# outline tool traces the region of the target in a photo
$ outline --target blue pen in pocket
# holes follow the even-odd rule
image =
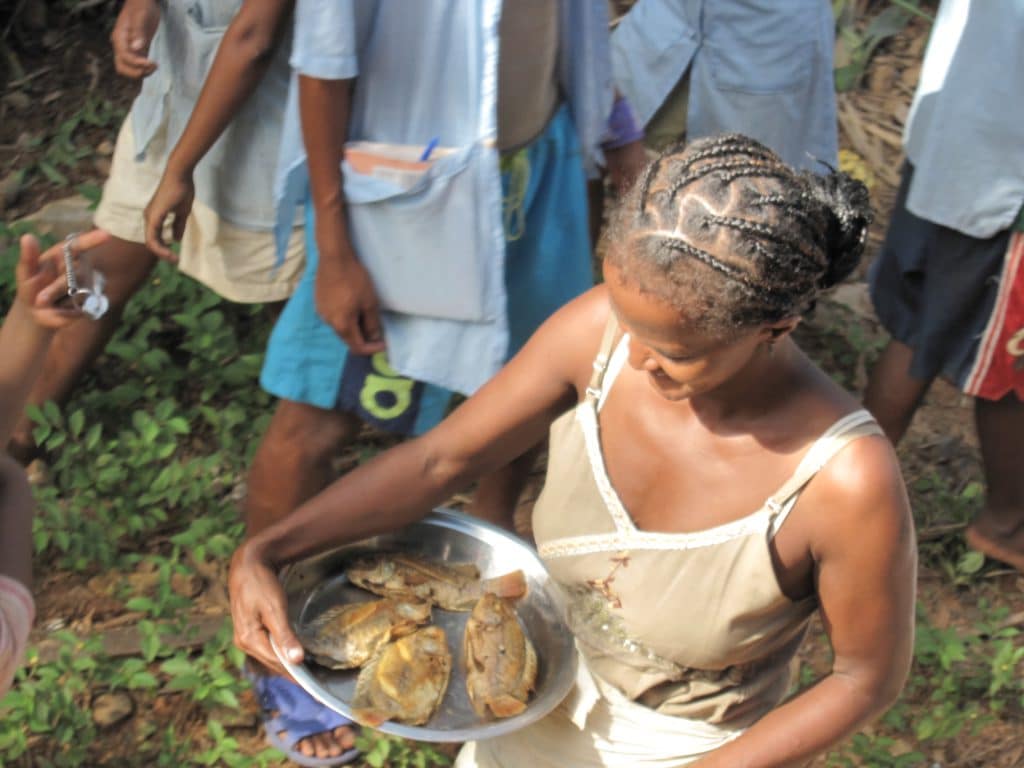
[[[439,142],[439,137],[434,137],[428,143],[419,159],[420,162],[426,162],[429,158]]]

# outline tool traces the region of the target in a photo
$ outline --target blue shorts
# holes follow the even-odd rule
[[[578,141],[568,109],[563,106],[536,140],[521,151],[503,159],[502,185],[506,201],[506,289],[508,300],[509,347],[506,360],[515,354],[542,323],[559,308],[593,286],[585,176]],[[333,329],[321,320],[314,306],[314,287],[318,258],[312,207],[307,205],[305,229],[307,252],[305,272],[272,331],[261,376],[262,387],[281,399],[348,412],[385,431],[406,435],[421,434],[436,425],[445,415],[453,393],[447,389],[401,377],[387,365],[386,352],[371,356],[352,355]],[[516,193],[513,187],[525,180],[525,188]]]
[[[969,386],[1000,290],[1000,279],[1011,234],[1008,229],[982,240],[915,216],[904,206],[914,169],[908,162],[904,167],[901,183],[884,244],[869,272],[870,293],[879,320],[893,338],[911,348],[913,352],[909,373],[914,378],[927,381],[941,375],[969,394],[978,394]]]

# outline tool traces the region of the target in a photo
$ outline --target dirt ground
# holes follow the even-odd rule
[[[111,18],[103,3],[78,3],[85,9],[51,22],[49,30],[24,46],[8,37],[8,49],[16,53],[17,67],[6,58],[6,79],[0,77],[0,220],[12,221],[82,186],[95,188],[103,183],[118,125],[137,87],[112,72],[107,37]],[[992,565],[966,583],[951,576],[949,565],[964,554],[959,534],[965,520],[943,503],[949,494],[958,497],[982,478],[970,406],[954,388],[939,382],[930,394],[898,452],[916,509],[922,550],[920,579],[921,601],[933,626],[970,628],[979,618],[979,605],[1004,606],[1019,625],[1024,623],[1020,613],[1024,576]],[[879,49],[862,89],[839,97],[843,148],[856,154],[846,158],[868,173],[877,217],[870,241],[869,261],[883,235],[900,167],[899,133],[916,81],[928,25],[915,19],[905,32]],[[112,655],[137,653],[139,640],[131,628],[143,614],[126,610],[103,578],[56,570],[41,562],[38,578],[38,623],[34,638],[45,646],[46,634],[62,626],[102,635]],[[800,333],[800,340],[825,367],[854,391],[863,387],[867,368],[883,337],[857,284],[835,301],[824,302]],[[1021,719],[1010,718],[963,736],[928,758],[937,766],[982,766],[1008,768],[1024,765]],[[195,624],[212,632],[227,610],[223,563],[210,566],[197,583],[182,583],[174,587],[190,597]],[[162,724],[179,723],[200,732],[205,726],[205,712],[179,693],[159,696],[153,709],[133,715]],[[93,113],[83,128],[92,152],[65,163],[42,138],[54,135],[54,128],[79,117],[90,103]],[[249,697],[230,717],[243,751],[257,752],[263,746],[255,702]],[[109,730],[109,764],[128,764],[134,737],[133,725]],[[807,642],[802,659],[811,670],[827,669],[828,647],[820,640]],[[539,468],[521,506],[520,524],[525,528],[541,479]],[[369,434],[361,447],[340,460],[339,469],[353,465],[367,445],[387,445],[388,439]],[[142,570],[135,575],[141,588],[155,576]],[[886,731],[899,738],[898,728]],[[465,496],[452,500],[457,507]]]

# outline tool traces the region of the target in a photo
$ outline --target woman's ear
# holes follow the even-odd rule
[[[761,332],[763,341],[770,344],[773,344],[790,334],[799,325],[801,318],[798,316],[787,318],[762,326]]]

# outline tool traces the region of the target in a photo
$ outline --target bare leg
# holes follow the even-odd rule
[[[282,400],[278,405],[250,468],[244,511],[249,535],[255,533],[288,514],[304,502],[321,491],[333,478],[331,464],[333,457],[358,434],[359,422],[355,416],[334,411],[327,411],[305,404]],[[340,755],[354,746],[355,734],[351,727],[346,726],[299,741],[297,748],[306,756],[331,757]]]
[[[328,411],[305,404],[281,400],[257,450],[249,475],[247,496],[244,511],[248,533],[256,533],[289,513],[325,488],[332,479],[331,462],[335,455],[358,434],[359,422],[355,416],[335,411]]]
[[[102,351],[115,331],[128,301],[142,285],[155,265],[157,258],[142,244],[115,238],[89,253],[95,267],[107,277],[105,289],[110,302],[110,309],[100,320],[77,322],[57,333],[51,345],[41,374],[31,392],[29,402],[36,405],[52,400],[60,403],[66,399],[76,382]],[[33,424],[24,416],[15,428],[9,448],[11,455],[23,463],[30,461],[37,451],[31,435]]]
[[[906,432],[916,411],[923,399],[932,381],[913,378],[909,373],[913,351],[909,346],[892,339],[880,356],[872,371],[865,393],[864,404],[873,415],[893,444],[897,444]]]
[[[1024,402],[1011,394],[999,401],[975,399],[975,415],[987,487],[986,505],[968,529],[967,538],[972,547],[995,559],[1005,562],[1024,572],[1024,474],[1021,470],[1021,460],[1024,455]]]
[[[469,509],[470,513],[514,532],[514,515],[519,497],[527,482],[541,447],[539,444],[508,464],[480,480]]]

